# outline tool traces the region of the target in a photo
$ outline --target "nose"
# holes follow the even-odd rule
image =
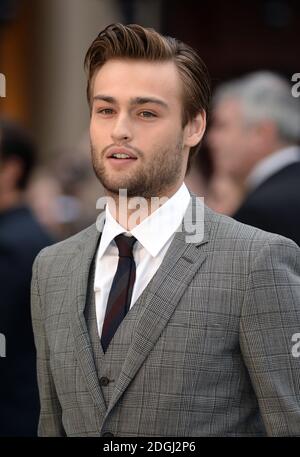
[[[115,144],[126,142],[132,140],[132,129],[127,115],[125,114],[120,114],[116,119],[113,128],[111,135],[111,136]]]

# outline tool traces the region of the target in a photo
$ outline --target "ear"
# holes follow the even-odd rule
[[[204,134],[206,127],[206,113],[203,109],[203,111],[197,114],[192,120],[188,122],[184,129],[185,133],[185,146],[192,147],[197,145],[201,140]]]
[[[270,139],[276,138],[278,134],[277,129],[277,128],[274,121],[269,120],[265,120],[256,125],[256,131],[259,136],[265,138]]]

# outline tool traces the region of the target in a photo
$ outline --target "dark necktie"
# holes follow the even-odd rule
[[[119,258],[117,270],[113,280],[111,289],[109,294],[102,331],[101,340],[103,351],[106,352],[107,348],[117,329],[129,310],[136,273],[136,267],[132,252],[134,243],[136,242],[136,238],[132,236],[125,236],[123,233],[114,238],[115,241],[119,250]]]

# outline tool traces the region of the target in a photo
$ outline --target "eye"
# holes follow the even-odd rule
[[[113,114],[113,110],[110,108],[98,108],[100,109],[96,109],[96,112],[103,115],[107,116]]]
[[[155,114],[149,111],[143,111],[138,114],[143,118],[153,118],[158,117]]]

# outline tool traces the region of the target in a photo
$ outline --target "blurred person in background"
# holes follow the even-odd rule
[[[220,86],[216,92],[213,101],[213,122],[207,137],[207,141],[212,151],[216,174],[211,186],[211,192],[215,190],[223,204],[219,205],[230,209],[228,213],[238,221],[260,228],[267,231],[280,234],[292,239],[300,246],[300,151],[299,147],[300,133],[300,101],[293,97],[289,83],[279,75],[269,72],[257,72]],[[219,185],[222,180],[226,183],[226,191]]]
[[[46,228],[49,233],[57,240],[62,239],[64,231],[59,220],[57,206],[57,202],[62,192],[60,183],[57,177],[47,164],[37,167],[32,175],[29,186],[28,185],[27,195],[30,206],[41,225]]]
[[[55,175],[59,181],[61,188],[61,193],[57,200],[57,207],[58,215],[63,231],[64,238],[70,236],[87,227],[94,222],[99,212],[96,207],[96,203],[99,197],[104,196],[104,191],[103,187],[96,178],[90,159],[90,143],[88,138],[83,138],[82,142],[70,150],[67,149],[60,151],[53,165]]]
[[[11,121],[0,119],[0,279],[0,332],[6,336],[6,357],[0,359],[0,436],[36,436],[39,410],[39,402],[36,375],[36,356],[31,322],[30,305],[30,290],[31,270],[33,261],[38,252],[44,247],[51,244],[51,240],[36,220],[26,202],[25,194],[29,177],[35,162],[35,148],[30,138],[18,125]]]
[[[96,178],[90,162],[89,150],[90,146],[89,142],[84,138],[79,144],[70,149],[64,148],[52,151],[51,159],[35,170],[31,183],[28,190],[28,196],[31,205],[38,219],[49,231],[58,240],[62,240],[74,234],[92,224],[97,216],[98,212],[96,205],[98,198],[104,195],[103,188]]]

